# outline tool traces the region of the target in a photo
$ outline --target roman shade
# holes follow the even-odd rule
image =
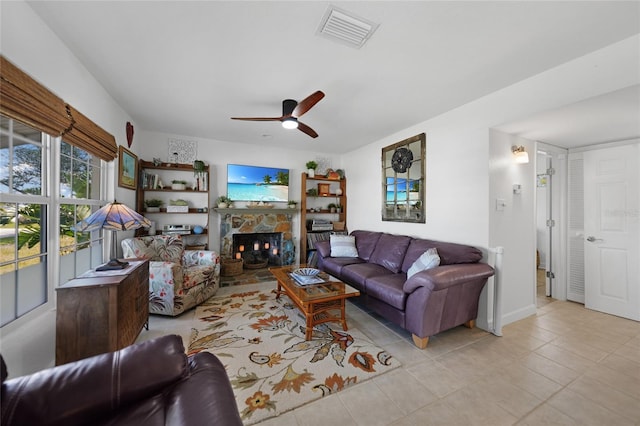
[[[73,107],[67,104],[67,110],[72,120],[71,128],[63,134],[63,140],[71,144],[81,148],[95,156],[106,161],[110,161],[116,158],[118,149],[115,140],[114,136],[104,130]]]
[[[114,137],[49,90],[25,73],[0,54],[0,114],[13,119],[55,137],[62,136],[65,141],[82,149],[94,156],[107,161],[111,161],[117,157],[117,146]]]
[[[71,127],[71,119],[68,115],[65,102],[14,65],[0,54],[0,113],[6,116],[53,136],[61,136],[65,130]]]

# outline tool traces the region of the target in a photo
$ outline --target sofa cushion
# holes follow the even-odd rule
[[[153,261],[181,263],[184,248],[182,238],[178,235],[174,236],[168,235],[160,235],[158,236],[149,236],[133,238],[129,238],[122,241],[123,255],[127,257],[143,258]]]
[[[333,257],[358,257],[358,252],[356,248],[354,236],[340,235],[334,235],[330,235],[331,255]]]
[[[326,257],[319,260],[318,266],[324,271],[336,277],[340,277],[344,266],[359,263],[365,263],[364,259],[357,258],[353,258],[339,257],[341,258]]]
[[[367,279],[376,276],[389,275],[393,273],[380,265],[370,263],[360,263],[356,264],[346,265],[342,268],[341,275],[341,279],[349,284],[350,284],[362,291],[365,291],[365,283]]]
[[[437,248],[430,248],[421,255],[413,264],[409,269],[407,273],[407,278],[409,278],[414,274],[423,270],[430,269],[440,265],[440,258],[437,252]]]
[[[394,273],[400,272],[407,249],[412,239],[411,237],[400,235],[395,235],[383,233],[379,238],[374,250],[369,261],[382,266]]]
[[[405,303],[408,295],[403,290],[403,286],[407,276],[403,273],[396,273],[379,276],[375,276],[367,279],[365,283],[365,290],[368,296],[381,300],[397,309],[401,310],[405,310]]]
[[[408,248],[402,266],[402,270],[406,272],[421,255],[430,248],[436,248],[440,259],[440,265],[471,263],[478,263],[482,258],[482,252],[478,249],[474,247],[462,244],[452,243],[423,239],[413,239]]]
[[[358,251],[359,257],[366,261],[370,261],[370,257],[374,250],[379,239],[382,234],[381,232],[377,232],[357,230],[352,232],[351,235],[355,236],[356,242],[356,246]]]

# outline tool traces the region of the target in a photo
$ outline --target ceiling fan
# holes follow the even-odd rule
[[[292,99],[286,99],[282,101],[282,117],[231,117],[235,120],[256,121],[278,121],[282,122],[282,126],[288,129],[293,129],[297,128],[311,137],[315,139],[318,135],[313,129],[298,120],[298,118],[307,112],[326,95],[321,91],[317,91],[299,102]]]

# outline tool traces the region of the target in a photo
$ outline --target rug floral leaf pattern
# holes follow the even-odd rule
[[[354,328],[344,331],[338,323],[327,323],[315,327],[310,341],[305,340],[304,317],[286,296],[276,299],[275,284],[262,284],[257,286],[246,286],[221,289],[219,294],[198,307],[188,352],[192,354],[202,351],[213,352],[224,363],[232,384],[242,419],[246,425],[256,423],[368,379],[397,367],[399,363],[384,350],[376,346],[363,334]]]

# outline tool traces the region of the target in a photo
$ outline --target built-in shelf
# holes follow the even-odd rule
[[[232,208],[217,208],[211,209],[219,214],[232,213],[263,213],[261,214],[270,213],[277,213],[284,214],[282,213],[293,214],[299,212],[298,208],[295,209],[291,208]]]
[[[196,176],[194,172],[193,164],[179,163],[166,163],[156,164],[150,161],[139,160],[139,184],[136,191],[136,201],[137,211],[142,213],[155,223],[157,234],[161,234],[164,227],[168,225],[185,224],[193,227],[200,226],[205,230],[209,227],[210,197],[210,166],[206,164],[203,171]],[[169,182],[177,180],[196,180],[191,188],[179,189],[173,189],[168,185],[158,186],[159,181]],[[188,211],[182,212],[167,212],[167,207],[171,205],[173,198],[182,199],[188,203]],[[163,207],[158,211],[146,211],[145,199],[157,199],[163,202]],[[194,243],[209,239],[205,232],[201,234],[184,234],[185,238],[190,236],[188,245],[203,245]],[[135,231],[137,236],[146,235],[146,230],[142,228]],[[153,185],[143,185],[149,183],[152,176]],[[201,239],[197,237],[205,236]]]
[[[313,256],[308,256],[315,250],[314,245],[318,235],[323,234],[329,234],[334,231],[309,231],[307,222],[316,219],[321,219],[329,221],[333,223],[332,229],[336,231],[342,231],[346,230],[346,210],[347,206],[346,187],[346,178],[338,179],[331,179],[326,176],[316,175],[311,179],[304,171],[301,176],[300,229],[300,263],[307,262],[314,265]],[[331,212],[328,208],[328,203],[333,202],[342,205],[342,212]],[[316,195],[311,195],[307,192],[312,189],[316,190]],[[311,211],[311,209],[315,210],[318,207],[321,211]],[[339,196],[336,192],[341,192]]]

